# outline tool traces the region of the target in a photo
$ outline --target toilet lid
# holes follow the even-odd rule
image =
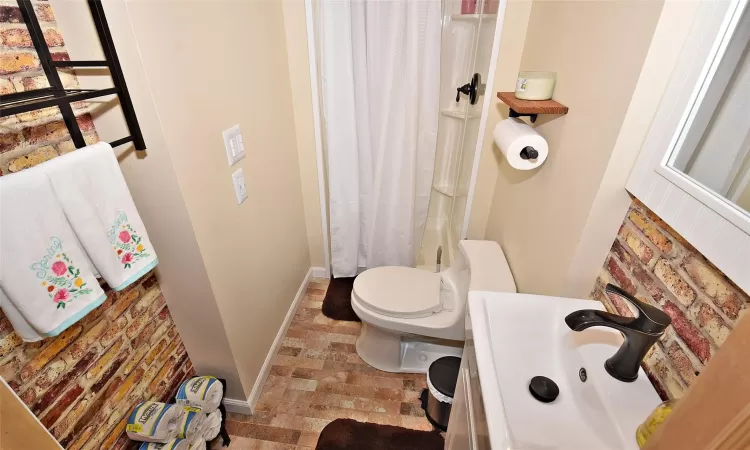
[[[438,274],[419,269],[395,266],[385,266],[366,270],[355,279],[352,294],[362,305],[376,312],[387,316],[403,318],[415,318],[426,317],[441,310],[440,293],[441,278]]]

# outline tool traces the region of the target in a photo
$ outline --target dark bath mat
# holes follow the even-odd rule
[[[418,431],[395,426],[359,422],[351,419],[336,419],[330,423],[322,430],[315,450],[440,450],[444,449],[444,439],[438,431]]]
[[[349,277],[345,278],[333,278],[330,282],[322,306],[322,313],[326,316],[334,320],[353,321],[361,321],[354,311],[351,305],[351,293],[354,281],[356,277]]]

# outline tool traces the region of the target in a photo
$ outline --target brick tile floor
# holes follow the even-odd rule
[[[227,429],[232,438],[231,450],[313,450],[320,432],[334,418],[347,418],[374,423],[394,425],[420,430],[432,430],[419,405],[418,397],[426,382],[424,374],[395,374],[380,371],[369,366],[358,357],[354,345],[361,326],[358,322],[335,321],[326,317],[320,311],[328,284],[328,279],[314,279],[310,284],[276,357],[253,416],[230,413],[227,419]],[[219,438],[211,448],[219,449]]]

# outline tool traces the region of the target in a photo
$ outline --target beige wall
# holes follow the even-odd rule
[[[527,172],[513,171],[502,158],[486,230],[486,237],[502,244],[520,292],[556,295],[567,293],[570,267],[609,162],[663,6],[660,1],[631,1],[591,2],[569,1],[533,1],[521,63],[521,70],[549,70],[557,72],[555,99],[570,107],[569,115],[560,117],[540,116],[536,129],[549,141],[550,156],[540,169]],[[594,283],[594,274],[587,289]]]
[[[326,267],[324,252],[324,238],[322,229],[320,197],[319,193],[314,124],[312,111],[313,107],[309,65],[305,2],[301,0],[282,0],[286,39],[286,44],[294,112],[296,142],[299,162],[306,227],[311,263],[313,267]]]
[[[527,28],[533,0],[508,0],[506,7],[495,75],[492,92],[485,93],[491,97],[491,103],[488,114],[486,130],[477,175],[473,201],[466,235],[467,239],[485,239],[486,228],[492,204],[500,165],[503,163],[501,154],[497,149],[493,140],[493,129],[498,122],[508,117],[508,108],[497,99],[496,92],[514,90],[521,61]]]
[[[294,115],[281,2],[259,2],[213,1],[210,6],[204,1],[112,1],[105,7],[149,150],[145,159],[128,151],[122,157],[122,167],[160,258],[160,280],[170,308],[197,371],[227,376],[230,380],[230,398],[247,399],[274,338],[310,265],[310,261],[297,150]],[[228,167],[221,132],[236,123],[241,126],[247,156],[232,168]],[[124,128],[107,112],[96,117],[98,131],[105,140],[122,136]],[[250,196],[241,206],[236,203],[230,173],[242,167]],[[78,33],[86,14],[69,14],[66,27],[60,19],[65,37]],[[74,11],[81,4],[59,1],[54,9]],[[72,46],[73,58],[80,58]],[[89,48],[84,40],[79,47]]]

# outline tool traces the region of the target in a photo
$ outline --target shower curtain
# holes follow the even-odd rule
[[[321,0],[319,4],[320,68],[322,100],[328,167],[332,269],[334,277],[355,276],[361,269],[389,265],[413,266],[425,224],[432,182],[438,124],[441,21],[441,0]]]

